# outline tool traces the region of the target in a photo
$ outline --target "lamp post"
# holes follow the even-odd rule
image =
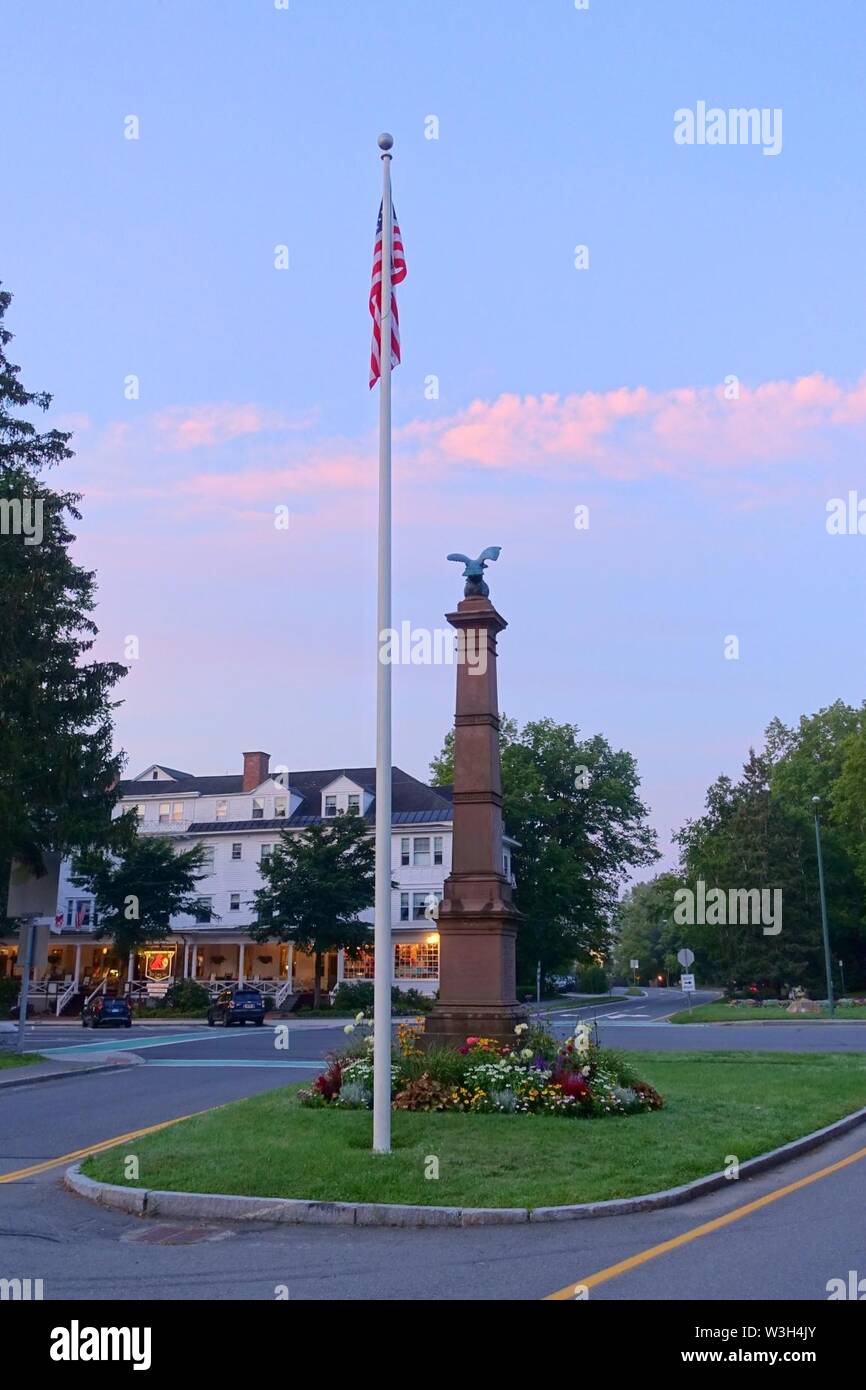
[[[815,809],[815,827],[819,880],[819,887],[822,923],[822,929],[829,1017],[833,1017],[834,1009],[831,954],[827,913],[824,871],[819,813],[820,797],[816,795],[812,799],[812,803]]]

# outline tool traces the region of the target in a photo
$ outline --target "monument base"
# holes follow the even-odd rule
[[[436,1003],[432,1012],[426,1017],[424,1033],[418,1039],[420,1046],[426,1050],[433,1048],[459,1048],[464,1046],[468,1037],[483,1037],[492,1038],[502,1045],[517,1049],[518,1039],[515,1033],[515,1025],[526,1021],[526,1012],[520,1006],[484,1005],[452,1005]]]

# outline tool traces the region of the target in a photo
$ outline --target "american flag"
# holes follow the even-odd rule
[[[374,387],[381,374],[381,327],[383,204],[380,204],[376,235],[369,306],[373,322],[369,386]],[[407,270],[400,228],[392,203],[392,246],[391,265],[392,283],[391,306],[391,367],[395,367],[401,360],[398,311],[395,291],[395,287],[405,279]]]

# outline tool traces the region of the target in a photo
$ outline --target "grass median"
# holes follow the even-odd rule
[[[46,1060],[41,1054],[13,1053],[8,1053],[4,1052],[0,1054],[0,1069],[7,1069],[22,1066],[35,1064],[44,1062]]]
[[[826,1006],[818,1013],[790,1014],[786,1005],[767,1004],[751,1007],[732,1006],[722,1003],[712,1003],[694,1007],[691,1011],[683,1010],[670,1016],[670,1022],[678,1024],[699,1023],[752,1023],[761,1022],[794,1023],[826,1021],[830,1016]],[[866,1020],[866,1006],[836,1007],[833,1017],[838,1022]]]
[[[228,1105],[88,1160],[83,1170],[96,1180],[155,1189],[332,1200],[466,1206],[533,1206],[574,1203],[650,1193],[723,1169],[729,1154],[743,1162],[866,1106],[866,1058],[852,1054],[716,1053],[629,1053],[629,1060],[666,1098],[665,1108],[657,1112],[598,1120],[516,1115],[394,1112],[392,1154],[371,1154],[372,1118],[368,1111],[306,1109],[298,1105],[292,1086]],[[139,1178],[125,1184],[124,1159],[132,1152],[139,1159]],[[433,1157],[438,1160],[438,1179],[427,1178]]]

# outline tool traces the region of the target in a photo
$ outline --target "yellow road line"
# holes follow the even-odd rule
[[[784,1186],[710,1221],[584,1278],[576,1280],[546,1297],[544,1301],[570,1301],[574,1299],[576,1287],[587,1288],[595,1287],[699,1238],[719,1230],[766,1206],[854,1163],[866,1158],[866,1146],[853,1154],[805,1177]]]
[[[0,1174],[0,1183],[10,1183],[23,1178],[36,1175],[52,1168],[90,1156],[124,1143],[156,1132],[207,1112],[203,1110],[171,1119],[117,1136],[30,1166],[4,1174]]]

